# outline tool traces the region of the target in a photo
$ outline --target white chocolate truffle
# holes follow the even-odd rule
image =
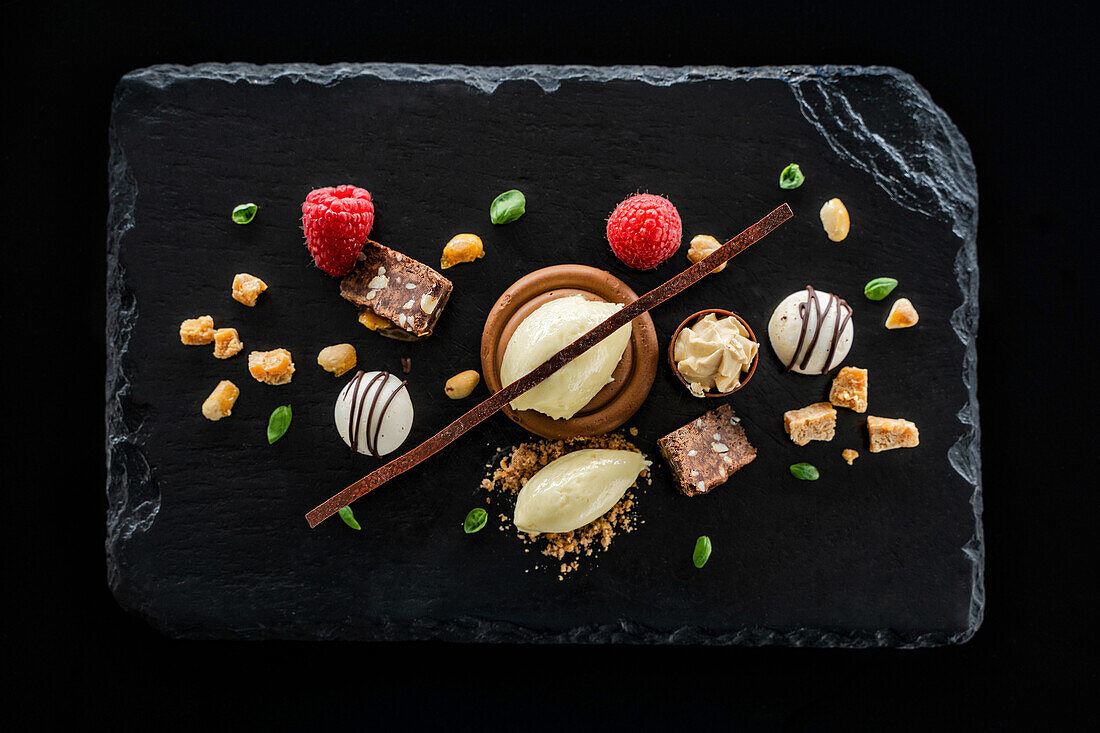
[[[500,374],[503,386],[509,385],[537,367],[563,348],[622,308],[622,304],[590,301],[579,294],[549,301],[524,318],[509,340],[501,365]],[[536,410],[556,419],[568,419],[577,413],[611,380],[611,376],[629,343],[633,326],[627,324],[536,386],[510,403],[514,410]]]
[[[514,524],[518,530],[531,534],[546,532],[567,532],[581,527],[603,515],[614,506],[637,479],[640,473],[651,464],[644,456],[633,451],[601,449],[582,449],[565,455],[551,462],[528,480],[517,497],[514,519]]]
[[[334,417],[337,430],[345,443],[360,453],[380,457],[397,449],[404,441],[410,432],[414,415],[412,401],[402,379],[390,373],[378,371],[365,372],[359,371],[341,391],[335,403]]]
[[[772,314],[768,329],[771,345],[780,361],[791,370],[804,374],[823,374],[843,362],[854,340],[854,326],[851,307],[843,300],[832,294],[815,290],[808,285],[804,290],[793,293],[783,300]]]

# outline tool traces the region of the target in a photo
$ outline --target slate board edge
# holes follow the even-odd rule
[[[967,628],[956,633],[936,632],[905,636],[889,629],[846,631],[807,628],[792,630],[753,628],[720,635],[691,626],[670,633],[656,632],[625,620],[613,625],[579,627],[560,635],[507,623],[475,618],[397,623],[383,619],[370,640],[428,639],[541,643],[632,643],[916,648],[961,643],[971,638],[984,619],[984,545],[977,376],[978,281],[977,250],[978,198],[976,176],[968,144],[949,118],[911,76],[895,68],[874,66],[692,67],[621,66],[607,67],[530,65],[493,67],[399,64],[205,64],[192,66],[160,65],[132,71],[123,77],[116,88],[109,131],[109,197],[107,265],[106,385],[107,535],[105,542],[108,583],[118,602],[169,635],[188,637],[206,636],[168,627],[142,610],[142,599],[128,592],[122,581],[116,546],[152,526],[160,507],[160,495],[144,453],[139,411],[129,398],[129,378],[122,363],[139,309],[135,295],[127,289],[119,255],[123,236],[132,226],[137,189],[113,125],[114,113],[131,83],[162,88],[178,80],[203,79],[233,83],[269,84],[281,79],[327,85],[358,76],[408,82],[461,81],[489,94],[506,81],[532,81],[551,94],[564,81],[639,81],[657,86],[704,81],[767,79],[788,83],[804,115],[840,157],[867,173],[902,206],[927,215],[935,215],[921,204],[930,197],[950,210],[953,230],[962,242],[955,259],[955,273],[964,299],[951,318],[953,329],[965,347],[963,375],[969,398],[956,415],[968,430],[949,451],[950,464],[974,489],[970,499],[975,521],[974,534],[962,549],[972,564],[972,586]],[[855,75],[882,75],[907,88],[929,134],[939,137],[922,169],[915,171],[882,140],[864,127],[856,109],[846,122],[878,141],[886,158],[869,164],[851,155],[842,135],[852,135],[850,128],[830,128],[830,117],[819,114],[804,88],[834,84]],[[881,164],[900,166],[901,181]],[[288,638],[269,628],[272,637]],[[902,185],[918,183],[915,191]]]

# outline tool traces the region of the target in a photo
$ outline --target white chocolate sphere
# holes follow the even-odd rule
[[[581,449],[567,454],[551,462],[530,478],[518,494],[514,516],[514,524],[518,530],[532,534],[547,532],[565,532],[579,528],[600,517],[614,506],[637,479],[642,470],[651,465],[643,455],[633,451],[600,449]]]
[[[395,450],[404,442],[410,431],[414,415],[412,401],[401,379],[395,375],[384,372],[358,372],[341,391],[335,403],[334,416],[336,427],[345,444],[363,454],[383,456]],[[355,436],[354,447],[352,439],[353,432]]]
[[[842,301],[831,294],[815,290],[814,294],[818,307],[814,307],[813,300],[807,302],[807,290],[803,289],[788,296],[776,308],[769,322],[768,331],[771,345],[777,356],[784,365],[791,365],[791,370],[803,374],[822,374],[842,363],[849,351],[854,339],[854,322],[850,308],[841,305]],[[844,324],[839,333],[832,356],[828,357],[838,319]],[[799,341],[803,326],[803,309],[806,321],[805,335],[800,346]],[[803,367],[808,351],[811,355]],[[825,364],[827,357],[830,364]]]

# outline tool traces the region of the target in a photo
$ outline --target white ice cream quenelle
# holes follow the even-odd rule
[[[601,449],[583,449],[568,454],[551,462],[528,480],[517,497],[514,519],[516,529],[530,534],[571,531],[585,525],[601,516],[613,507],[637,479],[642,470],[652,465],[643,455],[632,451]]]
[[[832,294],[815,290],[809,286],[804,290],[793,293],[783,300],[772,314],[768,327],[770,342],[778,358],[793,371],[804,374],[822,374],[843,362],[851,347],[854,337],[852,310],[845,301]]]
[[[380,456],[387,454],[397,449],[409,435],[414,415],[412,401],[402,379],[385,371],[358,372],[341,391],[335,403],[334,414],[335,423],[341,437],[349,447],[354,447],[359,453]]]
[[[563,348],[622,308],[622,304],[590,301],[579,294],[549,301],[524,318],[511,337],[505,351],[500,370],[502,385],[507,386],[537,367]],[[556,372],[543,382],[509,403],[514,410],[536,410],[556,419],[569,419],[584,407],[609,381],[630,340],[632,328],[629,323]]]

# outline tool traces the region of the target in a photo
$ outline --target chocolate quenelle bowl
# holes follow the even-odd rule
[[[571,419],[555,419],[534,410],[514,410],[507,406],[501,410],[508,418],[530,432],[548,439],[564,439],[605,434],[621,426],[641,407],[649,393],[656,375],[659,353],[655,324],[649,314],[645,313],[632,321],[631,339],[612,376],[613,381],[604,387]],[[519,279],[502,294],[489,312],[483,329],[480,353],[482,369],[486,385],[494,393],[503,387],[500,372],[503,356],[512,335],[525,317],[550,300],[578,294],[590,300],[627,304],[637,299],[637,295],[623,282],[606,271],[584,265],[566,264],[536,270]]]
[[[745,320],[736,313],[724,309],[712,308],[699,311],[686,318],[676,329],[672,335],[668,349],[668,360],[672,371],[675,376],[685,388],[689,389],[690,385],[678,368],[674,357],[675,345],[682,330],[709,314],[713,313],[719,318],[731,317],[737,320],[746,330],[751,340],[760,344],[753,330]],[[741,379],[737,387],[729,392],[720,392],[713,390],[709,390],[703,393],[703,397],[710,398],[722,398],[730,396],[744,387],[750,380],[754,374],[758,364],[760,349],[758,348],[748,370]]]

